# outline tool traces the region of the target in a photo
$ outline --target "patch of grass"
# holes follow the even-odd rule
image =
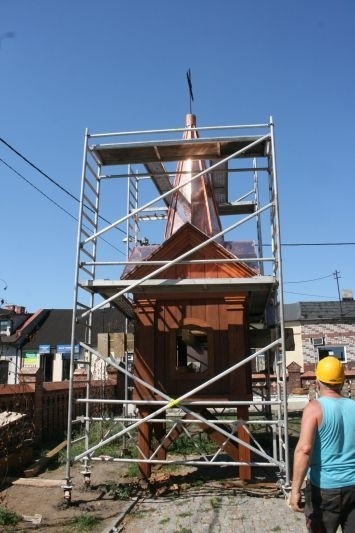
[[[127,470],[127,473],[129,477],[137,477],[139,474],[139,465],[136,463],[129,463]]]
[[[141,510],[131,513],[131,516],[138,519],[143,518],[147,512],[148,511],[142,510]]]
[[[193,514],[190,512],[182,512],[184,513],[180,513],[176,516],[183,518],[191,516]]]
[[[277,526],[273,527],[270,531],[273,532],[280,532],[282,531],[280,527],[281,526]]]
[[[167,464],[163,465],[162,464],[161,471],[170,472],[174,472],[178,471],[181,466],[181,465],[170,463],[172,464]]]
[[[82,515],[73,519],[72,523],[74,527],[74,531],[83,532],[89,532],[95,529],[96,531],[96,527],[102,520],[102,518],[96,516],[88,515]]]
[[[198,479],[196,480],[191,484],[195,487],[203,487],[205,483],[206,482],[202,479]]]
[[[217,497],[215,498],[211,498],[210,500],[210,504],[213,509],[217,509],[220,506],[221,502],[221,498]]]
[[[113,483],[108,485],[107,486],[107,491],[109,496],[116,500],[125,500],[129,499],[136,494],[136,490],[137,490],[135,486],[130,484],[122,484]]]
[[[195,454],[201,452],[207,454],[214,453],[217,448],[216,443],[212,442],[205,433],[199,433],[197,438],[195,438],[195,445],[191,438],[184,434],[180,435],[172,444],[169,448],[169,452],[176,454],[183,455]]]
[[[170,519],[169,517],[164,517],[166,518],[162,518],[159,522],[159,524],[163,524],[162,525],[167,523],[171,520]]]
[[[15,525],[22,519],[20,515],[19,515],[15,512],[9,511],[3,507],[0,506],[0,525],[4,526],[8,526]]]
[[[179,529],[174,531],[174,533],[192,533],[192,530],[188,528],[181,528]]]
[[[89,440],[89,445],[90,447],[99,443],[115,433],[119,427],[112,417],[109,413],[102,413],[103,420],[99,421],[91,421],[90,425]],[[124,449],[123,446],[123,441],[120,439],[109,443],[98,449],[98,454],[105,455],[115,458],[120,457],[124,454],[126,456],[133,457],[137,457],[137,450],[135,444],[126,441]],[[82,453],[85,449],[85,440],[83,439],[72,444],[71,449],[71,456],[73,457]],[[72,439],[74,440],[84,436],[85,432],[85,424],[80,424],[73,430]],[[66,463],[66,450],[63,450],[60,454],[59,459],[61,464]]]

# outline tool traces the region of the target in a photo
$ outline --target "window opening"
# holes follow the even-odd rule
[[[319,360],[320,360],[327,356],[333,356],[337,358],[342,362],[346,362],[346,351],[345,346],[326,346],[322,347],[319,347],[318,350]]]
[[[184,371],[194,373],[205,373],[208,369],[208,336],[205,330],[192,326],[190,327],[185,327],[178,330],[176,340],[176,370]]]
[[[0,320],[0,334],[3,335],[9,335],[11,331],[11,321],[9,320]]]
[[[8,382],[8,374],[9,362],[7,361],[2,360],[1,362],[0,360],[0,384],[7,384]]]
[[[52,381],[53,379],[53,366],[54,358],[53,354],[42,354],[41,363],[41,367],[43,371],[44,376],[44,380],[45,382]]]

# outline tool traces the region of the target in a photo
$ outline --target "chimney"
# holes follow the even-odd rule
[[[343,289],[342,292],[342,301],[353,301],[353,291],[349,289]]]
[[[26,308],[25,307],[12,304],[7,304],[9,305],[4,306],[4,310],[5,309],[17,315],[20,315],[25,313],[26,312]]]

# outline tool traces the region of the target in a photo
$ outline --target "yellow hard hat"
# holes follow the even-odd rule
[[[316,376],[318,380],[326,384],[335,385],[339,384],[343,384],[345,378],[344,375],[344,367],[340,361],[335,357],[331,356],[327,356],[320,360],[317,365],[316,372]]]

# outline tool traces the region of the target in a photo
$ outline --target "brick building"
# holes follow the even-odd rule
[[[299,364],[303,372],[313,371],[318,360],[327,355],[333,355],[343,362],[346,370],[355,369],[355,300],[350,300],[319,302],[299,302],[285,305],[285,326],[293,329],[294,337],[294,350],[286,351],[287,366],[293,362]]]

